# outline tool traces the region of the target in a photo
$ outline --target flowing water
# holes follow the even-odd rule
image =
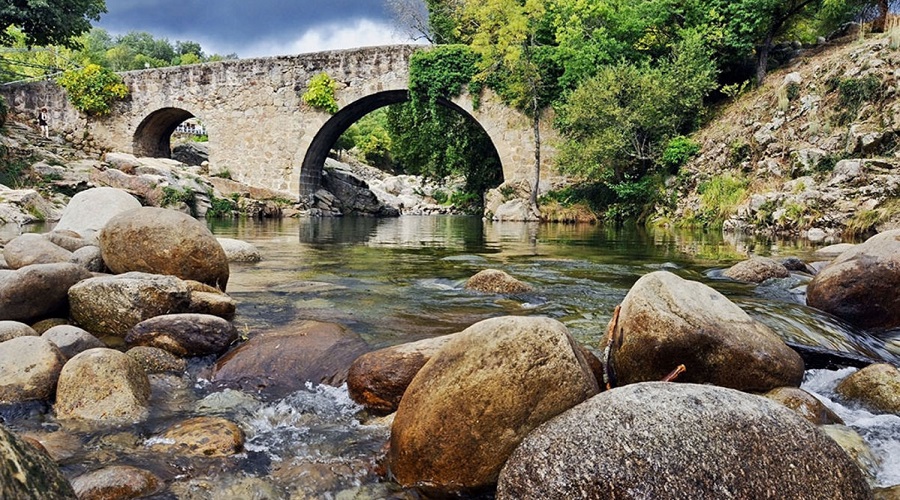
[[[359,334],[373,349],[459,331],[482,319],[503,315],[543,315],[562,321],[578,341],[595,350],[616,307],[639,276],[660,269],[711,285],[789,341],[900,362],[899,341],[862,332],[804,305],[804,289],[810,277],[798,274],[752,287],[720,278],[722,269],[753,254],[809,260],[815,248],[807,242],[723,238],[720,234],[606,228],[592,225],[545,225],[521,223],[485,223],[474,217],[406,217],[382,220],[366,218],[210,221],[214,235],[247,240],[261,250],[262,263],[233,265],[227,292],[239,302],[235,324],[247,336],[303,319],[337,322]],[[137,464],[154,471],[172,485],[156,498],[239,498],[251,491],[254,498],[416,498],[416,494],[379,480],[380,459],[389,434],[387,425],[369,417],[347,397],[346,387],[310,386],[276,402],[212,385],[205,379],[208,360],[195,360],[186,376],[154,378],[154,418],[138,427],[123,429],[69,429],[53,421],[42,406],[4,409],[0,417],[19,430],[38,432],[66,431],[82,442],[82,449],[62,463],[69,476],[97,467],[97,462]],[[197,414],[222,415],[237,421],[247,435],[246,452],[230,459],[190,460],[156,456],[145,450],[160,430],[173,421]],[[804,383],[868,440],[880,462],[876,483],[883,486],[900,483],[900,417],[878,416],[839,402],[832,390],[845,371],[809,370]],[[536,292],[511,296],[478,295],[462,289],[465,279],[487,268],[501,269],[534,286]]]

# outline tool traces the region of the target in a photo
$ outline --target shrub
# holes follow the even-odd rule
[[[839,103],[843,110],[838,119],[842,124],[854,119],[863,105],[868,102],[872,102],[878,99],[881,82],[880,78],[873,74],[860,78],[848,78],[840,80],[837,87],[839,94]]]
[[[700,150],[700,145],[688,138],[683,136],[678,136],[671,139],[664,150],[661,159],[661,163],[664,168],[671,173],[675,173],[693,156]]]
[[[95,64],[90,64],[81,69],[67,71],[57,79],[57,83],[66,90],[70,102],[79,110],[90,115],[105,115],[110,113],[112,104],[115,100],[125,98],[128,94],[128,89],[119,75],[107,69]]]
[[[304,102],[313,107],[327,112],[333,114],[339,110],[335,95],[337,88],[336,82],[324,72],[315,76],[311,79],[307,90],[301,97]]]

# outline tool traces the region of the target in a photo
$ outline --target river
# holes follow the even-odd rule
[[[373,349],[459,331],[482,319],[502,315],[543,315],[562,321],[579,342],[596,349],[614,309],[640,275],[662,269],[711,285],[789,341],[874,356],[900,364],[899,344],[857,330],[803,304],[807,277],[799,274],[753,287],[721,278],[722,269],[753,254],[781,258],[794,255],[808,262],[816,248],[811,242],[726,238],[717,232],[684,232],[635,228],[616,229],[593,225],[558,225],[515,223],[484,223],[476,217],[403,217],[392,219],[359,218],[209,221],[216,236],[241,239],[256,245],[264,259],[256,264],[232,264],[228,293],[239,302],[235,325],[248,336],[304,318],[343,324],[361,336]],[[262,401],[245,394],[216,389],[202,377],[209,360],[195,360],[188,374],[177,380],[155,381],[153,397],[166,400],[150,421],[132,429],[84,430],[76,433],[87,449],[62,463],[69,476],[97,467],[97,461],[135,464],[151,469],[173,485],[153,498],[224,498],[251,490],[257,498],[417,498],[414,493],[380,480],[374,471],[388,436],[387,427],[371,421],[349,398],[345,387],[310,386],[279,401]],[[247,435],[246,453],[229,461],[191,461],[167,459],[140,452],[153,432],[169,421],[199,413],[221,413],[238,422]],[[838,379],[854,369],[840,371],[809,370],[803,387],[818,395],[867,440],[880,461],[875,482],[882,487],[900,483],[900,417],[877,415],[838,403],[832,390]],[[501,269],[535,287],[535,292],[517,296],[480,295],[463,290],[464,280],[487,267]],[[0,415],[18,429],[60,429],[44,409],[17,408]]]

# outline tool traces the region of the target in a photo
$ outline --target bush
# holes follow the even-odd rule
[[[700,150],[700,145],[688,138],[683,136],[678,136],[671,139],[664,150],[661,159],[662,166],[669,172],[674,174],[693,156]]]
[[[105,115],[110,113],[112,104],[115,100],[125,98],[128,94],[128,89],[119,75],[96,64],[90,64],[79,70],[73,70],[67,71],[57,79],[57,83],[66,90],[70,101],[78,110],[90,115]]]
[[[864,104],[868,102],[875,102],[879,97],[879,91],[881,87],[881,81],[878,76],[871,74],[862,78],[848,78],[839,80],[837,88],[839,93],[839,102],[840,106],[843,110],[838,117],[839,123],[846,123],[854,119]]]
[[[336,82],[324,72],[315,76],[311,79],[307,91],[300,97],[304,102],[313,107],[327,112],[333,114],[339,110],[335,96],[337,88]]]

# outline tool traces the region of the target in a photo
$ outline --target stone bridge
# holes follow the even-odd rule
[[[50,81],[0,86],[0,91],[14,112],[34,115],[42,106],[51,110],[51,128],[76,138],[89,139],[103,150],[129,152],[139,156],[170,157],[170,137],[179,124],[195,116],[204,124],[209,137],[211,174],[228,172],[232,179],[243,183],[287,192],[299,197],[309,195],[318,188],[326,155],[338,137],[357,120],[380,107],[408,100],[409,58],[415,50],[425,50],[422,46],[402,45],[312,53],[292,56],[222,61],[197,65],[151,69],[121,73],[131,93],[127,99],[117,103],[108,117],[87,117],[68,104],[63,90]],[[442,103],[476,121],[492,140],[502,165],[505,182],[529,181],[533,178],[534,143],[531,119],[504,105],[494,95],[484,95],[476,111],[469,96],[465,95]],[[334,116],[306,105],[301,98],[312,78],[324,71],[340,85],[336,95],[340,109]],[[544,138],[552,144],[553,130],[545,126]]]

